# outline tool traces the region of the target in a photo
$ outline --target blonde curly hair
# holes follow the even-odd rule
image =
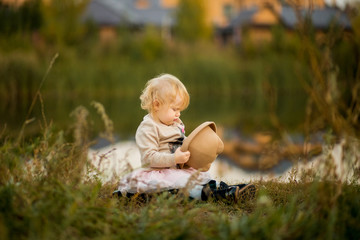
[[[175,101],[176,97],[178,96],[182,99],[182,103],[179,110],[183,110],[187,108],[189,104],[190,98],[186,88],[180,80],[176,77],[170,74],[162,74],[148,81],[140,97],[141,103],[141,108],[148,111],[149,113],[153,112],[153,104],[155,100],[159,101],[161,105],[162,104],[170,104]]]

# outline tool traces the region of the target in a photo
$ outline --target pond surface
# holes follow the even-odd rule
[[[88,119],[94,136],[98,133],[104,130],[104,125],[99,114],[97,114],[96,110],[91,104],[92,101],[97,101],[104,105],[106,112],[114,124],[114,130],[116,135],[120,136],[120,139],[130,139],[134,136],[136,129],[146,112],[140,108],[140,101],[138,96],[130,97],[124,97],[104,96],[97,98],[84,97],[69,94],[58,97],[54,97],[49,94],[42,96],[43,110],[44,114],[42,114],[41,104],[38,100],[31,115],[34,121],[26,127],[28,134],[33,134],[41,130],[41,123],[45,117],[47,122],[51,122],[59,129],[69,129],[74,122],[74,118],[69,115],[77,106],[83,106],[88,109],[89,113]],[[189,108],[182,112],[181,117],[186,126],[188,135],[196,126],[205,121],[213,121],[219,126],[249,134],[260,131],[268,131],[273,129],[269,116],[269,100],[260,95],[246,94],[242,95],[214,96],[191,96]],[[298,132],[302,130],[301,127],[304,120],[304,116],[306,97],[304,94],[284,93],[277,97],[277,102],[275,111],[277,116],[288,131],[293,132]],[[13,106],[8,105],[0,105],[1,125],[6,124],[8,131],[15,133],[19,130],[29,108],[29,104]]]

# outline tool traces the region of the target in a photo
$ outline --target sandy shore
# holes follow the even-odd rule
[[[300,178],[300,173],[310,169],[314,170],[319,174],[326,174],[326,167],[330,160],[335,169],[334,170],[338,177],[343,181],[347,181],[354,173],[354,169],[359,167],[359,163],[345,163],[342,161],[343,157],[343,143],[339,143],[331,149],[327,149],[323,154],[312,159],[306,163],[301,162],[296,164],[289,161],[283,161],[272,169],[267,171],[260,171],[243,169],[236,165],[230,160],[220,156],[213,163],[209,171],[213,178],[217,180],[221,180],[230,183],[241,183],[262,180],[268,180],[275,179],[279,181],[287,182],[291,180],[296,180]],[[100,179],[105,182],[118,178],[130,171],[141,167],[140,158],[140,154],[134,141],[123,141],[96,149],[90,149],[88,153],[88,158],[93,165],[99,172]]]

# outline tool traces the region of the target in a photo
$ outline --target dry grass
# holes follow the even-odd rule
[[[360,213],[360,186],[354,183],[342,183],[336,179],[336,169],[329,165],[327,178],[317,178],[313,172],[306,172],[301,180],[295,180],[285,183],[274,181],[259,181],[254,183],[258,190],[256,198],[243,203],[229,204],[221,202],[204,202],[192,201],[182,194],[173,195],[166,193],[157,194],[146,201],[138,198],[129,199],[113,197],[111,193],[117,187],[116,180],[103,185],[97,178],[82,178],[88,166],[87,158],[88,140],[86,136],[88,112],[82,106],[73,111],[75,123],[71,133],[74,137],[67,141],[63,131],[55,132],[50,124],[40,137],[19,145],[9,139],[1,139],[4,143],[0,148],[0,232],[0,239],[86,239],[90,238],[155,239],[177,239],[181,238],[202,239],[232,239],[236,238],[247,239],[261,238],[266,239],[358,239],[360,235],[358,224]],[[359,155],[359,150],[355,146],[348,151]],[[344,162],[348,160],[354,154],[343,154]]]
[[[228,204],[220,202],[205,202],[191,201],[182,195],[172,195],[161,193],[144,202],[139,199],[116,198],[110,195],[116,187],[116,183],[103,184],[95,177],[83,178],[89,168],[87,156],[90,139],[89,111],[81,105],[71,113],[74,123],[70,131],[54,130],[52,124],[47,122],[44,111],[42,111],[42,131],[38,136],[31,139],[24,139],[21,132],[17,141],[7,137],[5,127],[0,134],[0,233],[0,239],[187,239],[360,239],[360,187],[356,182],[359,178],[360,170],[355,168],[353,181],[343,183],[334,164],[325,165],[325,177],[317,177],[317,169],[307,170],[299,181],[291,178],[288,183],[258,181],[254,183],[258,190],[256,199],[244,203]],[[310,97],[306,111],[307,117],[305,127],[308,133],[321,129],[328,130],[327,139],[324,146],[325,150],[343,142],[343,153],[340,157],[341,162],[350,164],[359,162],[359,125],[360,101],[359,72],[356,73],[356,84],[352,86],[350,106],[345,103],[341,92],[337,91],[336,67],[332,61],[331,50],[333,41],[329,41],[328,46],[320,49],[308,36],[305,29],[300,29],[302,61],[308,64],[313,78],[306,79],[299,73],[299,79]],[[281,136],[286,140],[287,134],[276,114],[276,90],[269,84],[263,83],[269,96],[272,112],[270,117],[273,124],[279,131]],[[112,139],[113,123],[100,103],[93,102],[104,123],[106,136]],[[40,89],[56,58],[54,57],[31,105],[30,113],[39,96],[41,106],[43,105]],[[23,128],[32,120],[27,117],[24,123]],[[129,79],[128,85],[135,85]],[[204,91],[201,85],[198,92]],[[328,154],[329,159],[334,157]]]

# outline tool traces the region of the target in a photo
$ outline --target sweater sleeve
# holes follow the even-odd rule
[[[143,167],[161,168],[172,167],[176,165],[175,160],[175,155],[170,153],[164,152],[159,152],[159,141],[158,143],[159,137],[156,128],[154,125],[148,122],[143,122],[139,127],[136,133],[136,142],[139,148],[141,155],[142,163]]]

